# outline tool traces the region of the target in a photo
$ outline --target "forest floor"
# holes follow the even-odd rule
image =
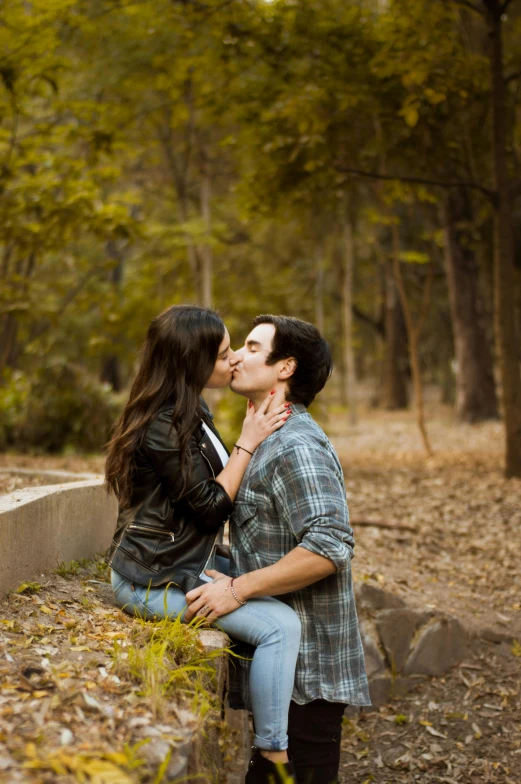
[[[429,679],[409,694],[380,709],[347,722],[343,737],[341,784],[410,784],[501,782],[505,784],[521,784],[521,508],[521,480],[503,478],[503,437],[501,424],[493,422],[475,426],[456,424],[450,411],[439,408],[428,424],[435,457],[425,458],[417,429],[411,418],[400,414],[366,413],[357,426],[328,427],[344,467],[349,505],[356,539],[355,579],[368,579],[401,596],[409,605],[455,615],[475,638],[467,659],[443,678]],[[368,521],[405,527],[394,530],[367,525]]]
[[[350,510],[356,537],[355,579],[369,579],[400,596],[411,605],[455,615],[476,639],[465,661],[443,678],[426,680],[411,693],[377,710],[346,721],[343,743],[341,784],[477,783],[488,782],[521,783],[521,480],[507,480],[502,476],[503,440],[501,424],[493,422],[475,426],[457,424],[448,410],[434,407],[428,421],[435,457],[426,458],[411,414],[365,412],[358,425],[348,426],[340,411],[329,419],[329,431],[343,463]],[[13,594],[0,606],[0,616],[23,630],[26,622],[31,628],[40,617],[39,601],[52,608],[63,604],[63,580],[48,579],[44,590],[28,601]],[[55,470],[101,472],[102,458],[54,458],[5,455],[0,458],[0,465]],[[78,575],[69,578],[77,583],[76,623],[87,628],[87,645],[92,645],[93,633],[88,602],[88,589],[97,587]],[[115,611],[107,619],[114,634],[130,622]],[[92,666],[87,677],[91,693],[96,695],[96,671]],[[11,690],[0,703],[9,709],[15,696]],[[0,781],[35,781],[44,779],[2,778],[0,753]],[[102,604],[93,606],[98,616],[111,611]],[[6,622],[6,638],[19,638]],[[99,713],[101,739],[104,717]]]

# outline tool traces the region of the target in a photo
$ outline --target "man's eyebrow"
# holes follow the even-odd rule
[[[230,347],[230,344],[229,344],[226,349],[225,349],[221,352],[220,352],[219,356],[222,356],[226,354]]]
[[[258,347],[262,347],[262,345],[259,341],[253,340],[247,340],[246,342],[246,346],[249,347],[255,346]]]

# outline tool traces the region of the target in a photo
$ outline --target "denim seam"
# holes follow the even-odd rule
[[[137,593],[134,587],[132,585],[131,589],[133,597],[137,600],[137,604],[138,602],[147,612],[152,613],[155,615],[157,614],[151,610],[141,599]]]

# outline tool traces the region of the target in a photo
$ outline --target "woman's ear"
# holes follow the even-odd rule
[[[292,356],[282,363],[281,367],[279,371],[278,376],[280,380],[285,380],[293,375],[297,367],[297,362]]]

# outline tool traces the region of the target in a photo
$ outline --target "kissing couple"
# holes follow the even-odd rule
[[[349,521],[342,469],[331,442],[306,410],[332,374],[332,361],[328,345],[315,326],[290,316],[258,315],[241,349],[233,351],[225,324],[213,310],[190,305],[174,305],[155,318],[149,325],[141,362],[126,405],[107,444],[106,485],[118,497],[119,513],[109,557],[115,602],[128,613],[147,618],[204,618],[228,634],[232,640],[253,645],[251,661],[241,662],[232,692],[231,707],[248,707],[254,715],[254,752],[244,781],[249,784],[333,784],[338,781],[342,719],[346,705],[363,706],[370,702],[351,574],[354,540]],[[228,387],[249,400],[242,429],[229,454],[202,396],[204,390]],[[222,544],[224,523],[230,519],[230,549]]]

